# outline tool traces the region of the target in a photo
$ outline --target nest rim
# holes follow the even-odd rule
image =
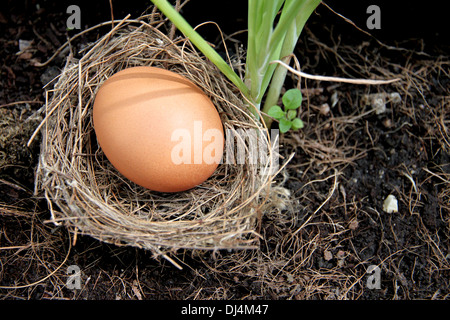
[[[58,225],[63,224],[74,232],[88,235],[105,242],[148,249],[157,255],[166,256],[164,252],[182,249],[254,249],[258,247],[260,237],[258,230],[263,212],[280,209],[272,203],[271,198],[279,198],[272,185],[273,180],[280,170],[274,160],[278,157],[276,145],[266,129],[245,106],[245,99],[214,65],[199,55],[187,38],[170,39],[160,30],[164,23],[156,13],[134,20],[126,18],[109,32],[83,50],[85,54],[77,61],[69,58],[54,87],[46,93],[45,116],[39,127],[42,133],[41,152],[36,173],[35,193],[44,195],[48,202],[52,222]],[[267,156],[264,163],[254,164],[247,161],[241,165],[220,164],[214,175],[204,183],[191,190],[169,195],[151,191],[134,184],[113,170],[98,146],[94,143],[91,111],[95,92],[106,78],[124,67],[139,65],[161,66],[181,74],[196,84],[210,97],[220,114],[224,127],[238,136],[257,129],[261,134],[258,143],[263,143]],[[255,147],[243,137],[243,147],[250,149]]]

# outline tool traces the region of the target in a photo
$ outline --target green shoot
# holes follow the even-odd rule
[[[286,32],[280,54],[280,58],[283,62],[288,63],[293,53],[298,41],[300,35],[307,21],[321,1],[319,0],[304,0],[295,2],[301,2],[300,7],[294,19],[290,23]],[[275,70],[271,80],[270,86],[269,86],[262,111],[266,114],[270,107],[277,103],[281,93],[282,88],[284,84],[287,73],[287,69],[280,65],[278,65]],[[270,128],[271,119],[269,118],[265,118],[266,125]]]
[[[297,117],[297,110],[301,106],[302,100],[302,95],[300,89],[290,89],[283,95],[282,100],[284,107],[284,111],[280,106],[276,105],[272,106],[268,111],[268,115],[273,118],[279,121],[279,128],[280,132],[285,133],[291,129],[296,130],[300,129],[304,127],[303,121]]]
[[[279,60],[289,56],[293,53],[295,47],[302,29],[310,15],[319,4],[321,0],[249,0],[248,21],[248,39],[246,65],[245,82],[249,88],[252,102],[259,106],[268,88],[271,81],[277,89],[281,83],[280,91],[273,89],[272,88],[270,106],[277,103],[286,76],[286,72],[281,72],[272,80],[275,70],[283,68],[269,63],[274,60]]]
[[[248,0],[248,34],[245,76],[243,81],[220,56],[186,21],[166,0],[151,0],[187,38],[209,59],[223,72],[225,76],[237,86],[250,103],[260,110],[263,98],[266,96],[262,112],[268,113],[270,107],[277,104],[288,71],[282,66],[270,63],[275,60],[282,60],[287,62],[294,50],[301,32],[306,22],[321,0]],[[284,118],[285,127],[298,128],[301,120]],[[272,120],[268,117],[263,118],[269,128]]]
[[[191,42],[212,62],[216,65],[219,69],[233,84],[237,86],[242,93],[246,96],[248,95],[248,89],[242,80],[234,71],[212,47],[197,33],[174,7],[165,0],[151,0],[158,8]]]

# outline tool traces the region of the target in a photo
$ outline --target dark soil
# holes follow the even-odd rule
[[[410,3],[384,9],[386,26],[372,32],[380,42],[352,26],[323,6],[318,9],[301,38],[297,55],[304,71],[308,73],[360,78],[401,76],[401,82],[383,86],[362,86],[311,81],[304,82],[305,100],[301,117],[307,126],[300,132],[286,134],[280,147],[285,156],[296,153],[279,180],[291,194],[292,200],[283,216],[263,216],[261,250],[242,252],[185,251],[173,253],[173,258],[183,265],[183,271],[144,250],[107,244],[86,236],[70,234],[67,229],[50,224],[47,202],[41,195],[34,195],[34,175],[39,155],[39,135],[28,148],[28,140],[42,119],[36,113],[46,99],[43,87],[62,70],[68,50],[64,51],[44,67],[36,67],[36,63],[45,62],[75,31],[66,31],[67,1],[3,1],[0,14],[0,298],[5,299],[373,299],[448,299],[450,295],[450,115],[449,50],[438,27],[446,20],[428,16],[422,11],[424,24],[433,20],[434,30],[413,25],[417,12]],[[209,12],[212,3],[193,0],[182,10],[192,25],[214,19],[227,35],[246,28],[246,11],[227,5]],[[82,7],[82,29],[111,19],[108,1],[69,1]],[[400,93],[401,103],[387,102],[385,113],[377,114],[361,102],[368,93]],[[366,3],[350,8],[328,1],[329,6],[353,21],[365,31]],[[113,2],[115,19],[122,18],[128,13],[137,16],[146,10],[142,1]],[[73,264],[81,269],[81,290],[71,290],[67,285],[67,270]],[[94,41],[106,31],[105,27],[82,36],[70,45],[73,55],[89,41]],[[370,265],[378,266],[380,273],[380,289],[368,288]],[[398,199],[399,211],[394,213],[383,212],[383,202],[390,193]],[[209,25],[200,30],[221,50],[218,31]],[[30,48],[19,54],[19,40],[32,40]],[[233,37],[236,41],[243,41],[243,34]],[[387,2],[380,1],[380,7],[386,8]],[[325,103],[331,108],[324,113]],[[233,50],[235,42],[231,41],[229,47]],[[409,23],[415,27],[404,28]]]

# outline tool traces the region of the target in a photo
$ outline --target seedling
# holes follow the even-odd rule
[[[285,133],[291,129],[296,130],[303,128],[304,124],[302,120],[297,117],[298,113],[297,110],[301,106],[302,100],[302,95],[300,89],[290,89],[283,95],[282,100],[284,111],[280,106],[276,105],[272,106],[268,111],[268,115],[273,118],[279,121],[279,128],[280,132]]]
[[[322,0],[248,0],[248,30],[247,51],[244,80],[240,78],[235,72],[223,59],[189,24],[166,0],[151,0],[190,41],[238,88],[249,102],[249,108],[257,118],[262,105],[262,114],[268,114],[270,109],[278,102],[288,71],[300,76],[321,81],[333,81],[360,84],[385,84],[397,81],[400,79],[384,80],[375,80],[347,79],[334,77],[318,76],[309,75],[289,67],[289,61],[292,56],[300,35],[307,21]],[[298,128],[301,124],[292,111],[287,111],[284,116],[280,118],[280,128]],[[271,125],[272,118],[264,116],[262,120],[269,129]]]
[[[248,36],[245,75],[243,81],[222,58],[189,24],[166,0],[151,0],[187,38],[209,59],[223,72],[225,76],[237,86],[246,98],[250,101],[250,105],[256,109],[251,109],[256,116],[261,107],[263,97],[267,93],[262,110],[265,114],[278,101],[286,76],[287,70],[281,65],[271,63],[276,60],[288,61],[294,50],[301,32],[306,22],[321,0],[248,0]],[[266,125],[270,128],[272,118],[265,118]],[[291,121],[286,117],[287,121],[298,123],[293,117]],[[288,115],[292,117],[292,112]],[[283,119],[283,123],[288,124]]]

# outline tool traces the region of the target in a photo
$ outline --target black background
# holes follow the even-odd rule
[[[446,9],[443,1],[439,7],[436,1],[378,0],[325,0],[324,2],[335,11],[353,22],[360,28],[369,32],[381,41],[385,41],[390,43],[399,42],[409,39],[426,39],[438,45],[445,40],[448,45],[448,21]],[[247,14],[247,0],[214,1],[202,0],[191,0],[184,10],[193,25],[209,20],[216,21],[227,34],[246,28]],[[334,25],[351,37],[358,30],[349,24],[321,4],[315,15],[321,15],[312,19],[320,19],[329,26]],[[368,30],[365,23],[370,15],[366,13],[368,7],[373,4],[379,6],[381,11],[381,30]]]
[[[392,44],[401,42],[408,39],[424,39],[436,45],[448,45],[448,15],[445,2],[441,1],[439,5],[437,1],[379,0],[326,0],[325,3],[338,13],[353,21],[360,28],[369,32],[381,41],[389,42]],[[225,33],[229,34],[246,28],[247,14],[247,0],[228,0],[224,1],[202,0],[191,0],[184,8],[182,13],[193,26],[209,20],[217,22]],[[75,4],[80,6],[82,23],[83,27],[90,26],[110,19],[110,11],[109,0],[88,1],[84,0],[65,0],[61,1],[51,0],[2,0],[0,10],[6,17],[13,12],[26,11],[31,15],[37,6],[48,10],[65,12],[68,5]],[[151,4],[151,0],[112,0],[115,18],[120,19],[129,13],[135,18]],[[320,19],[321,23],[339,28],[345,34],[352,38],[357,30],[324,6],[322,4],[314,15],[313,19]],[[367,8],[373,4],[378,5],[381,10],[381,30],[367,30],[366,21],[369,16],[366,12]],[[200,30],[208,36],[208,26]]]

